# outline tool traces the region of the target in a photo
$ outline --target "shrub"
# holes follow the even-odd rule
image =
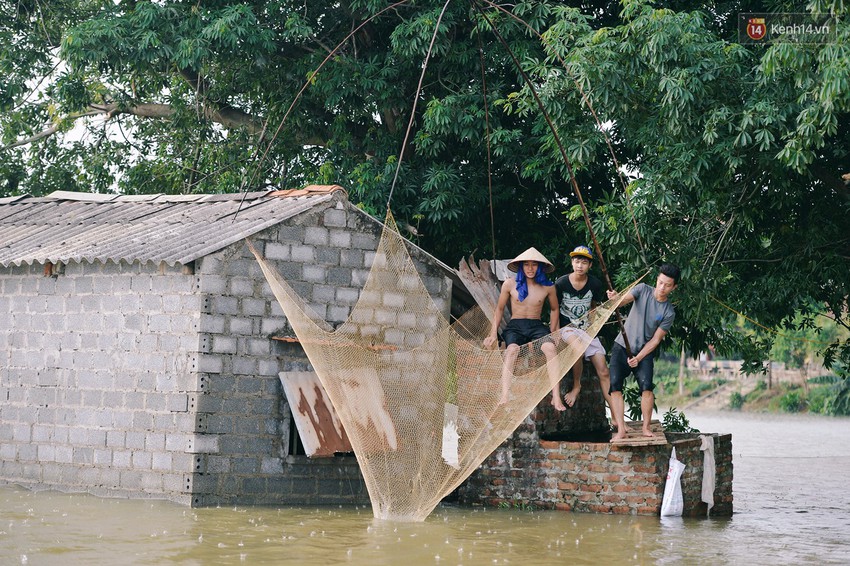
[[[642,419],[641,404],[641,394],[639,390],[639,387],[633,379],[623,387],[623,394],[626,411],[626,416],[633,421],[638,421]]]
[[[675,407],[671,407],[663,416],[663,427],[665,431],[670,432],[695,433],[699,433],[700,431],[690,426],[689,420],[686,417],[683,412],[678,411]]]
[[[779,406],[783,411],[793,413],[799,412],[805,407],[805,399],[798,390],[792,390],[780,397],[779,402]]]
[[[738,392],[733,392],[730,397],[729,404],[730,408],[734,410],[740,410],[744,403],[744,397]]]
[[[850,378],[843,378],[840,383],[836,383],[834,387],[835,392],[834,396],[825,400],[825,412],[830,415],[837,416],[850,416]]]

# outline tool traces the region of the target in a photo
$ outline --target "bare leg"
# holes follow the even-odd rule
[[[624,418],[624,400],[622,392],[618,391],[615,391],[610,394],[611,400],[611,404],[612,414],[616,424],[617,430],[611,440],[613,441],[625,439],[626,437],[626,432]]]
[[[650,437],[654,436],[650,428],[652,414],[654,402],[654,395],[652,391],[644,391],[641,396],[641,406],[643,421],[643,432],[644,436]]]
[[[519,346],[515,344],[509,344],[506,350],[503,365],[501,384],[502,389],[501,396],[498,404],[502,405],[508,402],[510,383],[513,373],[513,369],[519,352]]]
[[[568,393],[564,396],[564,400],[567,406],[572,407],[577,400],[581,387],[581,377],[583,370],[583,359],[581,356],[573,366],[572,370],[573,378],[573,382],[572,387]]]
[[[603,354],[597,353],[590,359],[598,376],[603,396],[613,414],[613,407],[610,392],[609,394],[610,384],[610,374]]]
[[[561,400],[560,391],[560,374],[557,359],[557,352],[554,344],[550,342],[546,342],[541,345],[541,349],[547,358],[547,369],[552,387],[552,398],[551,405],[558,411],[564,411],[566,408]]]

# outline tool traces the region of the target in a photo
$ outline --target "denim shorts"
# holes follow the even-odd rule
[[[611,357],[609,362],[610,382],[610,386],[609,393],[616,391],[622,392],[625,380],[628,375],[634,373],[641,392],[653,390],[654,356],[651,354],[639,362],[636,368],[633,368],[628,365],[628,359],[625,348],[618,343],[614,343],[611,352]]]

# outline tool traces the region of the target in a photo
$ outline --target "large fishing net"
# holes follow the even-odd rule
[[[422,281],[390,212],[366,283],[347,321],[335,329],[314,313],[285,280],[251,247],[272,289],[337,412],[360,465],[376,518],[403,521],[421,521],[507,438],[578,359],[618,304],[610,302],[596,309],[589,328],[569,343],[552,335],[521,347],[512,369],[503,374],[504,351],[483,349],[482,343],[492,324],[480,307],[473,308],[452,324],[442,315]]]

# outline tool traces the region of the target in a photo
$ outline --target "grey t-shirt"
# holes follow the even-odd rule
[[[640,282],[630,292],[635,298],[625,324],[625,328],[632,354],[636,355],[653,336],[658,328],[668,331],[672,326],[675,316],[675,311],[670,301],[660,302],[655,299],[654,294],[655,288]],[[625,347],[621,332],[614,341],[624,347]]]

